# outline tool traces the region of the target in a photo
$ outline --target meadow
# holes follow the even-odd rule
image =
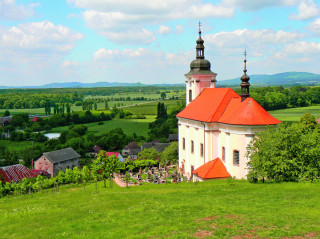
[[[103,182],[98,183],[98,190],[93,183],[85,187],[73,185],[61,186],[59,192],[55,193],[49,190],[29,195],[19,195],[0,199],[0,224],[1,238],[118,238],[263,238],[320,238],[320,208],[319,204],[320,196],[319,183],[250,184],[246,181],[222,180],[217,180],[198,184],[188,183],[155,185],[151,184],[126,188],[120,188],[114,184],[112,188],[103,188]]]
[[[292,108],[279,110],[269,111],[270,114],[276,118],[282,121],[290,122],[299,121],[300,118],[306,113],[310,113],[310,114],[315,116],[317,120],[320,116],[320,105],[315,105],[313,106],[306,107]]]
[[[155,116],[147,116],[146,119],[115,119],[108,121],[103,121],[103,124],[101,125],[97,122],[85,124],[82,124],[88,127],[88,129],[87,134],[91,134],[100,135],[108,133],[111,129],[118,128],[122,128],[123,132],[127,135],[133,135],[133,133],[136,133],[136,135],[141,136],[147,137],[148,135],[149,127],[149,123],[153,122],[155,120]],[[64,126],[62,127],[58,127],[54,128],[49,132],[57,132],[68,131],[69,127],[70,126]]]

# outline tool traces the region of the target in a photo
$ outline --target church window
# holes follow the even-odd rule
[[[189,90],[189,102],[193,101],[192,100],[192,90]]]
[[[182,145],[184,151],[185,149],[185,138],[183,138],[183,140]]]
[[[225,147],[222,147],[222,161],[225,162]]]
[[[204,148],[202,142],[200,145],[200,156],[203,157],[204,155]]]
[[[194,141],[191,140],[191,153],[194,153]]]
[[[233,153],[233,161],[234,165],[239,165],[239,151],[238,150],[234,150]]]

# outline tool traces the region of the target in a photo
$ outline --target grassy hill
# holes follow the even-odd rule
[[[319,85],[320,83],[320,75],[306,72],[284,72],[286,73],[282,73],[271,75],[249,75],[250,77],[250,84],[253,86],[265,86],[288,85]],[[218,81],[217,84],[219,87],[230,86],[237,86],[241,83],[240,78],[242,76],[238,76],[240,77],[234,79],[221,81]]]
[[[320,238],[320,225],[319,221],[320,209],[320,188],[318,183],[251,184],[245,181],[218,181],[194,184],[190,183],[159,185],[145,185],[128,188],[120,188],[114,185],[112,189],[102,187],[103,183],[99,183],[97,192],[93,183],[84,189],[80,186],[60,187],[60,191],[57,195],[50,191],[8,198],[0,199],[0,224],[1,238],[125,238],[278,238]]]

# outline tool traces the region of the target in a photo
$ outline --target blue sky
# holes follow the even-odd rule
[[[320,73],[320,2],[316,0],[219,0],[215,1],[201,0],[38,0],[0,0],[0,85],[7,86],[40,85],[55,82],[97,82],[101,81],[116,82],[140,82],[149,84],[162,83],[183,83],[191,61],[195,58],[195,42],[198,32],[197,24],[200,19],[202,26],[202,35],[205,42],[205,57],[211,62],[212,70],[218,74],[217,80],[224,80],[242,76],[243,52],[247,48],[248,57],[248,74],[272,74],[290,71],[299,71]]]

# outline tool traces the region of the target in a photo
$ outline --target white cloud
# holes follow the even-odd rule
[[[34,15],[34,9],[32,8],[39,6],[39,3],[32,3],[28,6],[27,6],[23,4],[17,5],[15,2],[15,0],[1,0],[0,3],[0,19],[11,20],[22,20],[31,16]]]
[[[312,42],[300,41],[290,44],[286,45],[283,50],[283,54],[286,56],[302,57],[305,56],[305,57],[309,56],[309,57],[317,55],[319,56],[320,54],[320,43]]]
[[[214,34],[209,34],[204,37],[206,43],[211,44],[218,47],[227,48],[242,48],[254,46],[258,47],[259,46],[271,45],[282,44],[288,43],[304,37],[304,34],[296,32],[288,32],[280,30],[278,31],[264,29],[260,30],[239,29],[231,32],[221,32]]]
[[[308,26],[308,29],[312,32],[316,34],[320,34],[320,18],[317,19]]]
[[[165,25],[160,25],[159,30],[156,32],[159,34],[167,34],[171,32],[171,28]]]
[[[76,61],[63,61],[61,65],[63,68],[75,67],[79,66],[79,63]]]
[[[33,22],[25,24],[21,24],[16,27],[12,27],[8,29],[2,29],[0,32],[0,47],[10,48],[18,50],[45,50],[50,52],[54,51],[61,52],[65,52],[69,51],[74,48],[76,42],[84,37],[82,34],[73,32],[67,27],[60,25],[55,25],[48,21],[43,21],[41,22]]]
[[[127,35],[120,33],[137,32],[142,32],[147,33],[148,26],[160,24],[165,21],[180,19],[197,19],[197,20],[205,18],[231,18],[234,14],[234,8],[226,7],[221,4],[204,3],[204,1],[194,0],[138,0],[94,0],[90,1],[80,0],[68,0],[68,2],[73,4],[77,7],[84,8],[82,15],[87,26],[97,31],[101,35],[105,36],[110,40],[117,42],[117,43],[123,39],[116,37],[110,37],[117,35]],[[149,43],[156,39],[149,34],[148,34],[150,40],[144,41]],[[140,41],[134,41],[128,42],[133,44]]]
[[[319,15],[319,9],[317,5],[315,4],[313,0],[305,0],[301,2],[298,7],[298,14],[295,13],[290,16],[290,19],[299,20],[304,20],[308,19],[313,18]]]
[[[234,7],[236,7],[243,11],[256,11],[264,8],[271,7],[287,6],[291,6],[297,3],[300,0],[224,0],[222,1],[225,6]]]

